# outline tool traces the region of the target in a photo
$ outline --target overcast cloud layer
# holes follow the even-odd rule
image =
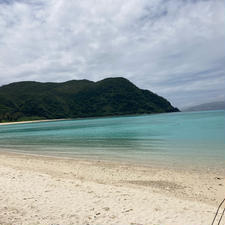
[[[224,100],[225,72],[225,0],[109,0],[78,0],[74,1],[64,0],[0,0],[0,85],[22,80],[51,81],[64,81],[74,79],[88,79],[96,81],[107,77],[120,76],[128,78],[139,87],[151,90],[167,98],[176,106],[181,107],[204,102]]]

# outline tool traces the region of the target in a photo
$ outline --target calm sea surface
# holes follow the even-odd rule
[[[112,160],[131,161],[148,164],[153,162],[162,164],[181,165],[206,165],[218,167],[225,167],[225,111],[207,111],[203,112],[194,112],[172,113],[138,116],[129,116],[105,118],[70,120],[63,121],[8,125],[0,126],[0,148],[10,151],[16,151],[39,154],[44,154],[58,156],[81,157],[88,158]]]

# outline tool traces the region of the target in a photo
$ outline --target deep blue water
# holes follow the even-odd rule
[[[88,158],[133,161],[147,163],[155,162],[166,164],[189,164],[198,165],[205,164],[218,167],[219,166],[225,167],[225,111],[206,111],[204,112],[193,112],[171,113],[150,115],[138,116],[129,116],[105,118],[72,120],[23,124],[6,125],[0,126],[0,148],[24,152],[62,156],[76,156]]]

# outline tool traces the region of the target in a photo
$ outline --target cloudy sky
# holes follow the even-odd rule
[[[182,107],[205,102],[224,100],[225,76],[225,0],[219,0],[76,0],[0,0],[0,85],[22,80],[49,81],[64,81],[74,79],[89,79],[95,81],[108,77],[121,76],[128,78],[139,87],[151,90],[169,99],[175,106]]]

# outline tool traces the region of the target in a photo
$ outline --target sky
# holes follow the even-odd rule
[[[197,104],[213,101],[224,101],[225,95],[225,0],[80,0],[72,1],[68,0],[0,0],[0,85],[18,81],[31,80],[45,82],[60,82],[75,79],[87,79],[96,81],[109,77],[124,77],[128,79],[140,88],[148,89],[168,99],[173,105],[181,108]]]

